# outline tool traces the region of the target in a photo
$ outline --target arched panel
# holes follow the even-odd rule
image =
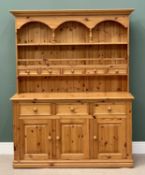
[[[46,43],[51,42],[52,35],[52,31],[46,24],[39,22],[33,21],[35,22],[30,22],[23,25],[18,31],[18,43]]]
[[[56,42],[61,43],[74,43],[81,42],[85,43],[89,41],[89,29],[83,24],[79,22],[73,21],[69,21],[65,22],[58,26],[58,27],[55,31],[55,36]]]
[[[109,21],[105,21],[101,22],[94,27],[92,31],[93,37],[93,41],[96,42],[126,42],[127,40],[127,28],[126,28],[121,24],[115,21],[111,20]]]

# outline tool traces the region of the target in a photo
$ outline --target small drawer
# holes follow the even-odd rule
[[[97,69],[97,74],[101,74],[101,75],[106,73],[106,72],[105,68],[101,68]]]
[[[126,114],[126,105],[122,104],[115,104],[109,103],[111,104],[95,104],[93,108],[93,112],[94,116],[96,114],[122,114],[120,115],[125,114]]]
[[[33,75],[38,75],[39,71],[34,69],[35,70],[30,70],[30,73],[28,74]]]
[[[28,72],[24,69],[19,69],[18,71],[18,75],[23,76],[24,75],[28,75]]]
[[[41,75],[60,75],[60,69],[53,69],[49,68],[51,69],[44,69],[41,71]]]
[[[18,73],[20,76],[25,75],[37,75],[38,73],[38,71],[34,69],[28,70],[30,69],[20,69],[18,72]]]
[[[78,104],[74,103],[76,104],[57,104],[56,107],[56,115],[88,115],[89,113],[89,109],[87,104]]]
[[[39,104],[27,103],[23,103],[25,104],[20,104],[20,115],[51,115],[51,105],[49,104]]]
[[[108,74],[117,74],[115,75],[120,74],[127,74],[127,69],[123,68],[125,69],[109,69]]]
[[[74,68],[76,69],[70,68],[66,68],[68,69],[63,69],[63,74],[66,75],[74,75],[72,74],[76,75],[80,75],[84,74],[84,69],[79,68],[79,69]]]
[[[93,68],[91,69],[87,69],[86,72],[87,75],[92,75],[97,74],[97,69]]]

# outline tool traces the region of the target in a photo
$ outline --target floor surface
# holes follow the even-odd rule
[[[0,155],[0,175],[145,175],[145,155],[134,155],[134,168],[109,168],[104,169],[100,168],[75,168],[71,169],[67,168],[66,169],[62,168],[44,169],[13,169],[12,167],[12,163],[13,157],[8,155]]]

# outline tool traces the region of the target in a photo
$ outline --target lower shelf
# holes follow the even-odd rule
[[[131,159],[123,159],[121,160],[88,160],[73,160],[69,161],[67,160],[43,161],[14,161],[13,163],[13,167],[16,168],[48,168],[56,168],[54,167],[61,168],[94,168],[117,168],[126,167],[130,168],[133,167],[133,160]]]

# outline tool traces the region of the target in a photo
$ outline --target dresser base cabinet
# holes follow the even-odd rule
[[[82,98],[75,97],[68,99],[61,99],[58,94],[56,94],[58,99],[50,99],[52,98],[47,96],[44,98],[37,98],[27,99],[28,95],[17,95],[13,97],[14,121],[14,148],[15,152],[14,161],[14,167],[88,167],[132,167],[133,163],[131,149],[131,122],[132,108],[131,110],[132,100],[132,96],[128,94],[124,99],[117,97],[111,99],[111,94],[108,100],[106,96],[102,97],[98,94],[96,98],[87,98],[82,94]]]

